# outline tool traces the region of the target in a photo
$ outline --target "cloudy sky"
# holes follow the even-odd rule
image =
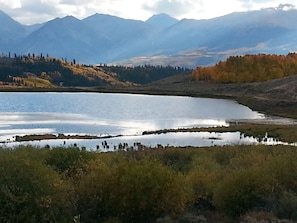
[[[297,0],[8,0],[0,0],[0,9],[22,24],[31,24],[40,23],[59,17],[63,17],[67,15],[72,15],[81,19],[86,17],[95,13],[101,13],[119,16],[118,17],[141,20],[146,20],[151,16],[158,13],[166,13],[178,19],[186,18],[201,19],[205,19],[223,15],[233,12],[238,11],[256,10],[262,8],[277,7],[281,4],[288,4],[297,5]]]

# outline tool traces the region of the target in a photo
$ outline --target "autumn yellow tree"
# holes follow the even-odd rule
[[[192,79],[199,81],[213,82],[218,83],[235,83],[254,82],[258,82],[276,79],[296,74],[297,72],[297,55],[294,53],[290,53],[286,56],[282,55],[258,54],[256,55],[234,56],[229,57],[226,61],[219,61],[216,65],[208,67],[197,67],[192,73]]]

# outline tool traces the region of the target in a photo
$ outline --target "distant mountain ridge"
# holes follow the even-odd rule
[[[0,43],[2,43],[1,48],[2,49],[3,42],[8,44],[11,41],[17,40],[24,37],[26,35],[26,31],[24,27],[25,26],[23,26],[14,20],[2,11],[0,9]]]
[[[156,14],[149,18],[146,22],[147,23],[153,25],[155,27],[159,28],[161,30],[165,29],[173,25],[178,22],[178,20],[164,13],[160,13],[162,14]]]
[[[276,8],[245,12],[238,12],[212,19],[202,20],[184,19],[178,20],[165,14],[154,15],[146,21],[131,20],[109,15],[96,14],[80,20],[72,16],[54,19],[43,24],[38,24],[31,26],[25,26],[15,21],[4,12],[0,11],[0,53],[5,55],[9,53],[24,54],[33,53],[53,56],[70,60],[74,59],[80,63],[91,64],[108,63],[126,65],[140,65],[144,64],[181,66],[193,68],[197,66],[213,64],[232,55],[238,55],[258,53],[285,54],[297,50],[297,10],[291,9]]]

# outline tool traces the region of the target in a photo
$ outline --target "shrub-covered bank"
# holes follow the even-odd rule
[[[205,148],[180,148],[146,149],[139,151],[99,153],[82,150],[78,148],[38,148],[28,146],[9,149],[4,147],[0,151],[0,222],[154,222],[158,221],[175,222],[192,222],[196,215],[196,221],[215,222],[244,222],[252,218],[268,222],[277,221],[274,219],[288,219],[297,222],[297,153],[295,147],[283,146],[232,146]],[[191,217],[189,221],[189,212]]]

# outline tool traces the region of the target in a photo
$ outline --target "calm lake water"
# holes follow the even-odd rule
[[[0,141],[5,142],[12,140],[14,136],[19,135],[52,133],[75,134],[85,134],[101,136],[112,135],[123,135],[122,138],[110,139],[111,143],[116,143],[121,140],[130,141],[140,141],[150,145],[154,145],[159,143],[180,145],[201,144],[197,138],[205,139],[214,138],[212,137],[191,134],[167,134],[162,137],[158,136],[141,136],[143,131],[165,129],[194,127],[227,125],[227,121],[244,119],[253,120],[262,120],[266,118],[264,115],[254,111],[231,100],[199,98],[172,96],[156,96],[124,94],[92,93],[0,93]],[[76,140],[75,143],[79,142],[82,145],[94,146],[99,141],[89,140],[82,141]],[[222,139],[226,140],[226,137],[220,136]],[[56,140],[55,143],[62,143]],[[208,139],[209,143],[214,143]],[[48,140],[43,143],[49,143]],[[234,137],[238,140],[238,136]]]

